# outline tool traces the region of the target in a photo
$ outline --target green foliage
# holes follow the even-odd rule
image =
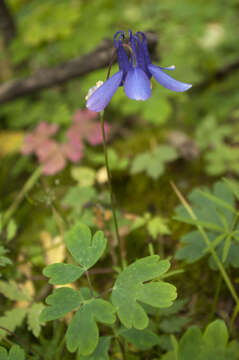
[[[237,147],[233,147],[233,144],[228,144],[228,139],[232,138],[234,130],[232,124],[218,124],[215,117],[211,116],[207,116],[197,128],[196,131],[196,138],[200,147],[204,153],[206,164],[205,171],[210,175],[220,175],[228,172],[235,173],[239,173],[238,159],[239,155],[239,151]]]
[[[61,317],[73,310],[78,308],[78,309],[71,321],[66,334],[66,339],[67,347],[70,352],[75,352],[78,348],[78,353],[85,355],[91,354],[95,349],[99,340],[99,334],[96,321],[108,324],[112,324],[115,322],[115,318],[114,314],[115,310],[113,306],[108,302],[102,299],[92,298],[89,289],[81,289],[78,291],[65,287],[54,290],[53,294],[47,297],[46,301],[49,306],[42,311],[40,318],[41,321],[50,321]]]
[[[136,174],[145,171],[147,175],[154,179],[156,179],[164,173],[165,169],[165,163],[175,160],[177,158],[177,154],[175,150],[171,147],[166,145],[156,146],[151,152],[142,153],[136,156],[132,163],[131,170],[131,174]]]
[[[52,294],[47,297],[46,302],[49,306],[45,308],[42,312],[40,316],[40,321],[46,322],[57,319],[63,316],[69,312],[74,310],[76,308],[81,305],[83,298],[80,292],[68,287],[62,287],[55,290]]]
[[[159,342],[159,338],[155,333],[148,329],[139,330],[134,328],[130,328],[132,329],[124,329],[120,331],[120,335],[129,343],[133,344],[137,349],[142,350],[146,350],[151,348],[156,345],[159,345],[160,341]]]
[[[239,174],[239,166],[238,162],[239,154],[239,149],[228,145],[222,144],[221,146],[214,149],[207,154],[206,154],[205,158],[207,162],[206,169],[207,173],[212,176],[221,175],[225,173],[231,172],[237,174]]]
[[[96,232],[92,238],[90,229],[85,225],[81,223],[77,223],[72,229],[68,231],[65,238],[67,247],[75,261],[80,264],[82,268],[86,271],[96,263],[102,255],[106,247],[107,241],[104,236],[103,232],[99,231]]]
[[[29,301],[30,299],[29,295],[23,292],[17,285],[15,281],[11,280],[9,282],[1,281],[0,282],[0,293],[4,295],[6,297],[11,300],[22,301]]]
[[[230,136],[232,131],[232,127],[230,125],[226,124],[218,124],[216,118],[212,116],[207,116],[198,126],[195,133],[197,142],[202,150],[205,150],[209,148],[213,148],[221,146],[227,136]]]
[[[79,266],[72,265],[70,264],[56,263],[48,266],[43,270],[43,274],[51,279],[49,281],[50,284],[61,285],[67,284],[73,282],[79,278],[81,277],[85,270],[80,268]]]
[[[119,157],[119,156],[113,148],[109,148],[108,151],[108,160],[111,171],[112,170],[120,171],[125,170],[128,165],[128,159],[126,158]],[[97,153],[89,149],[87,149],[86,157],[93,163],[97,165],[104,165],[105,163],[105,161],[104,154],[100,153]]]
[[[173,351],[172,351],[160,359],[164,360],[187,360],[191,359],[200,360],[210,359],[231,360],[237,360],[239,352],[239,343],[236,341],[232,341],[228,344],[228,332],[225,323],[221,320],[216,320],[209,324],[206,329],[203,335],[198,327],[192,327],[188,329],[178,343],[174,340],[176,342],[176,346]]]
[[[109,360],[108,352],[110,344],[111,338],[110,336],[103,336],[99,338],[99,341],[97,346],[92,354],[88,355],[85,356],[80,354],[80,352],[77,353],[77,360]]]
[[[9,351],[9,353],[7,353],[7,350],[0,346],[0,359],[3,360],[25,360],[25,352],[17,345],[13,345]]]
[[[17,327],[22,325],[22,324],[27,312],[27,309],[25,308],[16,308],[5,312],[4,316],[0,317],[0,326],[1,326],[8,330],[14,332]],[[5,330],[1,329],[0,330],[0,339],[4,338],[5,336],[10,335]]]
[[[113,324],[116,319],[114,314],[115,310],[113,306],[108,302],[104,300],[100,299],[89,299],[76,313],[73,317],[69,326],[66,333],[66,337],[67,347],[70,352],[75,352],[78,348],[78,353],[85,355],[89,355],[95,350],[99,340],[99,333],[97,325],[97,321],[106,324]]]
[[[159,216],[153,216],[149,213],[145,213],[143,217],[138,217],[132,224],[131,229],[132,231],[139,228],[143,226],[146,226],[147,230],[152,238],[156,239],[158,235],[168,235],[170,234],[170,230],[167,224],[167,220]]]
[[[11,265],[12,263],[12,261],[8,258],[10,257],[5,256],[8,251],[2,246],[0,246],[0,267],[5,267],[7,265]],[[1,273],[0,271],[0,275],[1,277]]]
[[[239,267],[239,254],[238,233],[239,229],[238,218],[238,211],[236,211],[234,194],[227,184],[222,182],[218,182],[213,187],[213,192],[206,188],[193,190],[189,197],[193,211],[198,219],[194,221],[187,213],[183,207],[179,206],[176,210],[177,215],[175,219],[189,224],[202,226],[205,230],[212,247],[216,250],[217,254],[225,265],[230,265],[234,267]],[[181,242],[183,245],[176,253],[176,258],[185,260],[189,263],[192,263],[208,255],[210,250],[205,243],[200,232],[197,230],[189,233],[182,237]],[[211,267],[215,269],[217,266],[210,255],[209,262]]]
[[[164,333],[168,334],[177,333],[181,332],[184,327],[190,322],[191,318],[184,314],[179,314],[180,311],[185,310],[185,306],[187,302],[187,300],[183,299],[177,299],[169,308],[159,309],[157,313],[159,317],[159,329]]]
[[[33,303],[33,304],[28,311],[27,315],[28,329],[33,333],[35,337],[39,337],[41,331],[41,327],[43,324],[40,320],[39,318],[40,314],[43,310],[45,306],[41,303]]]
[[[71,168],[71,175],[74,180],[77,181],[78,185],[78,186],[85,187],[89,187],[93,186],[95,181],[96,173],[93,169],[89,167],[85,167],[81,166],[82,167],[76,167],[76,166]]]
[[[71,211],[68,216],[69,216],[70,221],[72,221],[76,222],[80,220],[90,226],[94,225],[93,224],[93,219],[92,212],[87,211],[87,209],[85,209],[85,205],[90,202],[96,200],[97,196],[95,188],[91,186],[72,186],[68,191],[64,197],[62,201],[63,206],[72,208],[71,209]]]
[[[118,277],[115,283],[112,293],[112,301],[114,306],[116,307],[119,318],[123,325],[127,328],[145,329],[148,324],[148,317],[145,311],[138,301],[148,304],[155,307],[167,307],[171,305],[176,296],[176,290],[174,286],[159,280],[158,281],[147,282],[163,275],[169,269],[170,265],[169,260],[159,260],[159,255],[153,255],[137,260],[122,271]]]
[[[8,242],[12,240],[16,234],[17,228],[17,226],[14,220],[12,219],[10,219],[6,226],[6,241]],[[3,214],[0,213],[0,232],[3,231],[3,221],[4,217]],[[1,255],[1,249],[0,251],[0,257]]]

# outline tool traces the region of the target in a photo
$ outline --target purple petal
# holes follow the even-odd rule
[[[124,39],[125,33],[125,32],[121,30],[119,31],[118,31],[115,33],[113,38],[115,43],[115,47],[119,46],[118,45],[118,41],[117,39],[118,37],[120,41],[123,36]],[[121,36],[118,36],[119,35]]]
[[[132,37],[134,38],[137,43],[138,46],[137,47],[135,56],[136,58],[136,62],[139,67],[145,72],[149,79],[152,77],[152,76],[147,67],[148,63],[147,58],[147,54],[145,54],[145,50],[143,45],[140,40],[137,36]]]
[[[119,70],[123,70],[125,74],[129,69],[130,67],[130,63],[128,57],[122,44],[120,40],[119,42],[119,46],[117,48],[117,54],[118,58]]]
[[[153,76],[160,84],[169,89],[175,91],[179,92],[183,92],[187,90],[192,87],[192,85],[178,81],[174,79],[165,73],[160,67],[151,64],[147,66],[149,70]]]
[[[148,49],[147,44],[147,42],[145,34],[142,32],[137,32],[136,35],[137,37],[139,33],[142,37],[142,46],[145,58],[146,64],[151,64],[151,60]]]
[[[124,86],[124,90],[127,96],[132,99],[137,100],[147,100],[151,95],[151,89],[150,82],[147,76],[143,70],[137,67],[134,67],[129,70],[126,77]]]
[[[97,90],[95,90],[93,94],[88,98],[86,106],[89,110],[96,112],[99,112],[103,110],[107,105],[116,91],[120,84],[123,76],[123,71],[121,70],[115,74],[110,78],[103,83]]]

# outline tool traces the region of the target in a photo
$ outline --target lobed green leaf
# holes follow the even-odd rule
[[[71,264],[56,263],[50,265],[45,268],[44,267],[43,273],[44,275],[50,278],[49,283],[51,284],[58,285],[62,285],[67,284],[73,282],[81,277],[85,270],[82,269],[78,266],[73,265]]]
[[[67,247],[73,257],[81,266],[85,271],[91,267],[97,262],[102,255],[106,247],[107,242],[102,231],[97,231],[92,238],[91,232],[88,226],[82,223],[78,223],[72,227],[66,234],[65,238]]]
[[[116,319],[114,314],[115,310],[113,306],[108,302],[104,300],[100,299],[93,299],[83,305],[76,313],[73,317],[69,326],[66,333],[66,341],[67,347],[70,352],[75,352],[78,348],[78,353],[84,355],[88,355],[92,353],[95,349],[98,343],[99,339],[99,333],[97,325],[97,321],[102,323],[109,324],[113,324]]]
[[[57,289],[50,295],[46,299],[46,303],[51,306],[48,306],[41,312],[40,319],[41,322],[45,322],[57,319],[63,316],[81,305],[83,300],[82,296],[80,292],[68,287],[64,287]]]
[[[176,296],[176,288],[172,285],[162,281],[143,283],[159,277],[169,270],[170,264],[168,260],[158,260],[160,259],[158,255],[153,255],[136,261],[125,269],[122,272],[118,277],[115,283],[112,293],[112,301],[117,310],[118,315],[123,325],[127,328],[135,327],[137,329],[143,329],[147,327],[148,323],[148,317],[145,311],[139,302],[145,303],[155,307],[167,307],[171,305]]]

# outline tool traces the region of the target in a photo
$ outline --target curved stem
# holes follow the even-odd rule
[[[221,292],[222,280],[222,276],[219,276],[216,286],[216,289],[212,305],[211,310],[209,317],[208,323],[212,322],[212,320],[213,320],[216,309],[217,303],[219,298],[220,290]]]
[[[38,180],[42,172],[42,168],[41,166],[36,169],[24,185],[22,189],[16,197],[14,202],[12,203],[3,216],[2,227],[5,227],[12,216],[17,209],[21,202],[25,196],[32,188]]]
[[[104,154],[106,170],[107,170],[108,183],[110,194],[111,204],[113,217],[117,242],[118,246],[119,246],[120,262],[122,266],[123,269],[124,267],[124,259],[122,250],[122,246],[119,234],[118,225],[116,214],[116,211],[115,200],[113,192],[111,179],[111,175],[108,158],[108,154],[107,149],[105,132],[104,125],[104,120],[103,113],[105,112],[101,112],[100,115],[103,142]]]

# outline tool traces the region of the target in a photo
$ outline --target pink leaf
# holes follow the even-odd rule
[[[46,122],[41,122],[34,130],[25,136],[24,142],[21,151],[22,154],[30,154],[36,152],[39,147],[44,146],[45,141],[47,140],[58,131],[58,125],[56,124],[49,124]]]
[[[49,140],[45,142],[44,146],[38,148],[37,152],[36,152],[40,163],[43,165],[43,174],[48,175],[53,175],[57,173],[63,169],[66,165],[66,161],[64,153],[62,149],[62,146],[55,141],[53,140]]]

